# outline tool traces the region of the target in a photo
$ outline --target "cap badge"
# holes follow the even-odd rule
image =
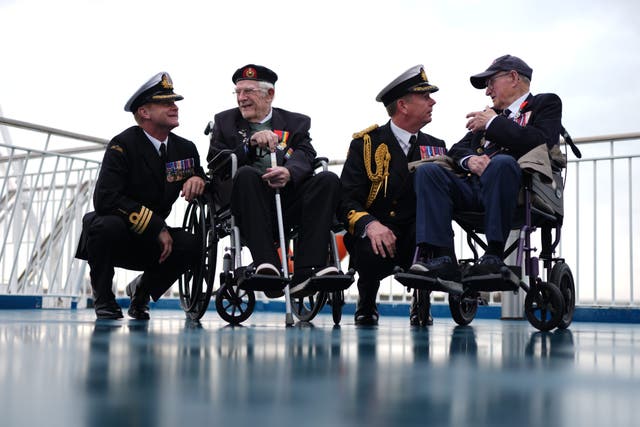
[[[256,78],[257,73],[255,69],[251,67],[249,67],[244,69],[242,74],[243,78],[254,79]]]
[[[420,71],[420,75],[423,81],[427,82],[428,81],[427,76],[423,68],[421,68]]]
[[[171,81],[166,74],[163,74],[162,77],[161,81],[161,85],[163,89],[173,89],[172,83]]]

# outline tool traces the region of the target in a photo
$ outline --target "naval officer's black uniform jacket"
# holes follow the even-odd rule
[[[375,300],[379,280],[391,274],[396,265],[408,268],[411,262],[415,245],[415,222],[416,200],[414,191],[413,176],[408,167],[410,162],[445,153],[445,141],[419,131],[416,144],[410,148],[406,156],[392,131],[389,121],[383,127],[375,125],[361,132],[354,134],[342,172],[341,177],[343,192],[339,210],[339,219],[349,230],[344,240],[350,252],[350,258],[360,277],[358,284],[361,300],[364,294],[369,298]],[[396,243],[398,253],[395,259],[381,258],[373,253],[369,239],[364,237],[366,226],[375,219],[392,230],[398,239]]]
[[[168,228],[165,222],[186,180],[195,175],[204,178],[204,172],[201,166],[197,149],[193,143],[173,133],[169,134],[167,145],[167,161],[163,162],[153,144],[139,126],[133,126],[113,138],[106,148],[93,197],[95,211],[87,214],[83,220],[83,229],[77,256],[89,261],[96,302],[110,292],[114,266],[142,270],[160,270],[162,274],[157,277],[149,291],[154,299],[159,298],[186,268],[185,261],[174,259],[180,256],[181,244],[188,244],[181,236],[175,237],[181,230]],[[158,264],[160,249],[158,236],[163,228],[167,228],[174,239],[172,253],[162,265]],[[123,239],[107,243],[115,253],[105,254],[101,246],[105,246],[105,237]]]
[[[316,152],[311,143],[310,130],[311,120],[307,115],[272,107],[271,130],[279,135],[279,143],[275,152],[278,166],[285,166],[292,177],[286,186],[280,190],[283,207],[285,226],[301,225],[298,244],[301,250],[297,251],[296,267],[313,267],[324,266],[329,236],[329,230],[334,220],[339,197],[339,178],[331,172],[323,172],[313,175]],[[242,117],[238,107],[215,114],[210,147],[207,158],[210,162],[221,150],[231,150],[237,155],[239,171],[234,180],[231,206],[256,265],[263,262],[268,262],[278,266],[280,262],[273,243],[278,231],[276,219],[274,190],[269,187],[259,178],[262,173],[251,167],[259,154],[257,147],[251,147],[249,143],[252,133],[249,122]],[[271,211],[271,216],[264,214]]]

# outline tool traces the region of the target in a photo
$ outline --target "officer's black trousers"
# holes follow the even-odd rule
[[[173,240],[172,253],[162,264],[158,262],[161,251],[160,243],[156,240],[146,240],[132,233],[122,219],[116,216],[101,216],[95,215],[91,221],[87,221],[82,225],[87,228],[87,253],[90,270],[91,284],[93,289],[96,307],[112,304],[116,301],[112,289],[112,281],[114,274],[114,266],[132,270],[144,271],[141,286],[154,300],[158,300],[178,278],[182,273],[195,266],[199,261],[199,255],[200,245],[197,238],[181,229],[168,228]]]
[[[392,274],[396,266],[402,267],[406,271],[412,265],[415,252],[415,223],[400,226],[392,224],[384,224],[394,232],[396,239],[396,256],[392,258],[387,255],[384,259],[374,253],[368,237],[361,238],[348,234],[345,238],[345,243],[350,255],[350,267],[355,268],[359,277],[357,285],[359,293],[358,310],[367,313],[374,310],[377,293],[382,279]]]

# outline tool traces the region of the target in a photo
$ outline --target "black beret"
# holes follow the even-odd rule
[[[248,64],[236,70],[232,77],[232,80],[234,84],[241,80],[248,80],[265,81],[273,84],[277,81],[278,77],[276,73],[269,69],[263,66],[252,64]]]

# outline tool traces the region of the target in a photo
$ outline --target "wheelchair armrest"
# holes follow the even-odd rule
[[[232,168],[228,171],[231,177],[235,172],[237,165],[237,157],[234,152],[230,149],[220,150],[208,163],[208,166],[210,174],[217,175],[227,175],[227,168]]]
[[[319,169],[321,168],[324,172],[328,170],[329,159],[326,157],[316,157],[314,161],[314,165],[313,166],[314,170]]]

